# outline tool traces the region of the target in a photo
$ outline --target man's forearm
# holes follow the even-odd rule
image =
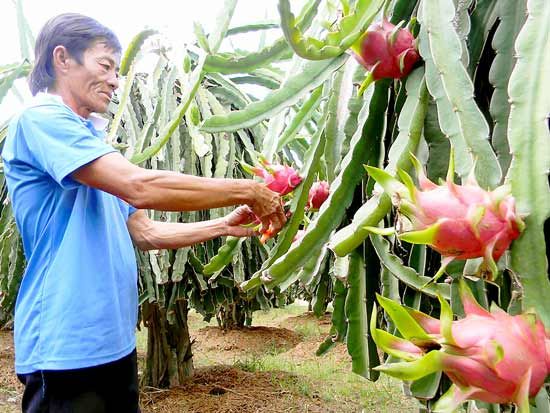
[[[167,171],[147,170],[143,169],[143,173],[136,178],[135,184],[138,199],[134,201],[140,209],[152,209],[170,211],[179,211],[198,210],[222,207],[240,204],[252,204],[254,199],[254,186],[259,184],[251,180],[241,179],[226,179],[204,178]]]
[[[151,228],[147,231],[140,231],[141,239],[135,239],[134,241],[140,250],[165,249],[176,249],[193,245],[226,235],[228,231],[223,219],[213,219],[215,220],[204,221],[193,223],[171,223],[155,221],[150,221]]]

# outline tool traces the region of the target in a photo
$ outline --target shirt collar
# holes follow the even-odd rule
[[[97,131],[105,131],[109,122],[109,121],[96,113],[91,113],[87,119],[77,115],[81,119],[85,122],[89,121]],[[52,99],[61,103],[67,106],[64,102],[61,96],[42,91],[37,93],[35,97],[37,99]]]

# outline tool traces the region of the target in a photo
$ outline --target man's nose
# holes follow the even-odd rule
[[[115,73],[113,73],[113,75],[109,77],[108,82],[109,86],[113,89],[111,90],[116,90],[119,86],[119,82],[118,75]]]

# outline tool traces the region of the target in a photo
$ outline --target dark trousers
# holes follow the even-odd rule
[[[73,370],[49,371],[39,371],[23,375],[18,375],[19,380],[25,385],[22,403],[22,413],[139,413],[139,393],[137,373],[137,357],[135,349],[131,354],[117,361],[97,366]]]

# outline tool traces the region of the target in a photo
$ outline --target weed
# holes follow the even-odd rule
[[[323,332],[319,325],[316,321],[309,321],[295,326],[294,331],[300,335],[303,340],[311,338],[316,337],[323,334]]]
[[[254,355],[248,358],[240,360],[236,360],[233,365],[235,367],[248,372],[258,372],[265,371],[265,366],[263,358]]]

